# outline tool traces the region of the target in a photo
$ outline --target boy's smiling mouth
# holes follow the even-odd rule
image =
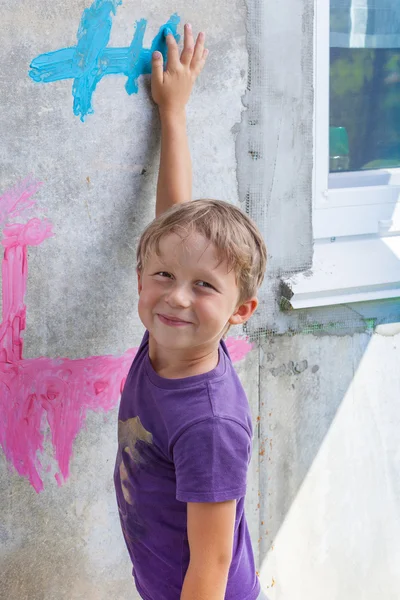
[[[172,326],[182,326],[187,325],[192,323],[187,321],[181,320],[175,317],[161,314],[157,314],[157,315],[161,321],[162,322],[167,325]]]

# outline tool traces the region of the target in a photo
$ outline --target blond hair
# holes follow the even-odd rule
[[[255,223],[241,210],[230,203],[218,200],[200,199],[175,205],[155,219],[148,225],[141,235],[137,249],[137,271],[142,271],[150,254],[155,250],[156,254],[160,255],[159,245],[162,238],[171,233],[175,233],[184,239],[194,232],[201,234],[216,247],[221,261],[226,259],[229,270],[234,270],[239,291],[239,304],[255,296],[263,281],[267,259],[267,250],[261,235]]]

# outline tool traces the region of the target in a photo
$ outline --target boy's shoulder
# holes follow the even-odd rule
[[[126,381],[120,404],[120,419],[124,420],[138,415],[146,430],[159,434],[164,440],[163,446],[170,446],[182,432],[204,421],[212,421],[221,428],[229,421],[240,426],[252,437],[253,433],[250,408],[246,394],[230,358],[226,344],[222,341],[219,347],[219,361],[217,367],[210,372],[181,379],[169,379],[159,376],[152,367],[148,354],[148,343],[149,335],[146,330]]]

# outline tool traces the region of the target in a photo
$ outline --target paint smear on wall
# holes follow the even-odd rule
[[[45,358],[23,359],[23,334],[26,322],[26,306],[24,302],[28,275],[28,246],[40,245],[53,235],[51,223],[45,219],[31,218],[25,223],[8,223],[14,218],[23,216],[36,205],[33,196],[42,185],[30,177],[0,196],[0,225],[4,225],[2,243],[4,250],[2,265],[2,321],[0,325],[0,444],[9,463],[20,475],[28,480],[37,492],[43,490],[42,473],[43,469],[38,456],[44,450],[44,435],[46,420],[50,429],[52,446],[59,470],[55,476],[59,486],[69,477],[69,465],[75,438],[84,425],[88,411],[109,411],[117,405],[128,371],[137,349],[132,347],[121,356],[98,356],[75,360],[64,358]],[[229,338],[226,340],[233,361],[242,359],[252,347],[246,340]]]
[[[145,18],[136,22],[134,37],[130,46],[123,48],[108,48],[112,25],[112,17],[123,0],[95,0],[90,8],[84,10],[78,30],[76,46],[62,49],[40,55],[33,60],[30,66],[29,76],[36,82],[47,83],[67,79],[73,79],[72,93],[73,97],[73,112],[84,121],[86,115],[93,113],[92,96],[99,81],[106,75],[123,75],[127,76],[126,89],[129,94],[138,93],[138,76],[151,73],[151,54],[158,49],[163,55],[166,62],[167,48],[164,34],[166,29],[170,30],[178,42],[180,38],[176,31],[181,18],[176,14],[172,15],[167,23],[162,26],[154,39],[150,48],[143,48],[143,42],[147,24]]]

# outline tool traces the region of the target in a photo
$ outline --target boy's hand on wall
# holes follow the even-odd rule
[[[207,59],[208,51],[204,47],[205,34],[200,32],[195,45],[191,25],[186,23],[184,33],[184,47],[180,57],[177,43],[172,33],[167,35],[168,56],[166,70],[163,69],[163,58],[161,53],[154,52],[152,60],[152,68],[151,87],[153,100],[159,107],[161,113],[178,113],[184,111],[196,79],[201,72]]]

